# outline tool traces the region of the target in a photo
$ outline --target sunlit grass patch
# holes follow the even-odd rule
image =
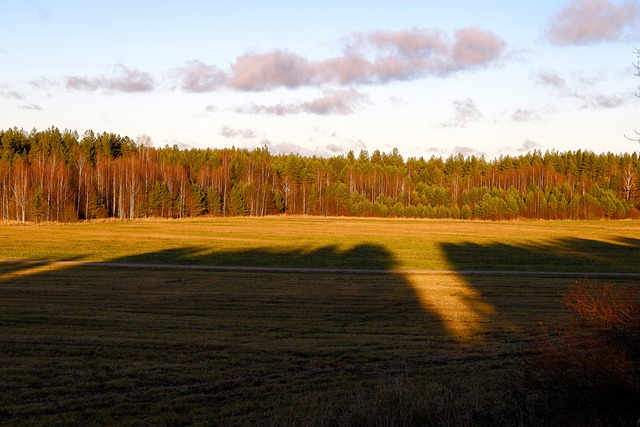
[[[473,288],[464,278],[457,276],[442,276],[418,274],[410,274],[405,277],[411,284],[422,307],[427,311],[437,315],[450,335],[461,341],[476,340],[483,333],[495,327],[492,317],[496,314],[496,309],[490,304],[484,301],[479,291]]]
[[[164,258],[161,262],[218,264],[224,262],[246,265],[252,261],[248,255],[257,251],[274,256],[258,260],[266,265],[270,262],[283,266],[287,265],[286,258],[277,254],[319,252],[331,246],[336,254],[345,253],[356,247],[382,247],[393,256],[395,269],[459,270],[476,269],[504,270],[613,271],[640,272],[640,223],[631,221],[555,222],[523,221],[507,222],[406,220],[297,217],[272,217],[268,218],[227,218],[179,220],[150,220],[80,224],[24,226],[0,226],[0,259],[109,261],[115,259],[134,258],[142,262],[154,262],[162,253]],[[330,262],[346,267],[366,268],[366,259],[353,258]],[[319,257],[306,257],[307,267],[318,267],[328,264]],[[197,257],[188,257],[183,250],[188,247],[197,252]]]

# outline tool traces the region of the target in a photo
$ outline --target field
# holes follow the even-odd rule
[[[0,424],[95,424],[322,425],[465,424],[528,423],[525,416],[506,398],[522,368],[522,359],[530,350],[529,341],[541,324],[552,324],[563,317],[562,292],[584,276],[631,287],[640,285],[640,222],[465,222],[285,217],[147,221],[0,227],[0,336]],[[280,270],[206,269],[198,266],[276,267]]]

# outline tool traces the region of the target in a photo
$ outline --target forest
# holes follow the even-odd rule
[[[395,149],[388,153],[362,151],[328,158],[270,154],[266,147],[250,150],[237,148],[215,149],[180,149],[176,145],[154,148],[148,135],[133,139],[116,134],[60,130],[56,127],[28,132],[15,127],[0,131],[0,219],[6,222],[69,222],[107,218],[130,219],[149,217],[176,218],[204,216],[260,216],[281,214],[331,216],[433,218],[502,220],[519,218],[559,220],[640,218],[639,165],[638,154],[597,154],[587,151],[563,152],[537,150],[520,156],[504,156],[491,160],[482,157],[457,155],[446,158],[405,158]]]

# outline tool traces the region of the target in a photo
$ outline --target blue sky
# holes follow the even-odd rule
[[[454,154],[496,156],[522,154],[532,150],[584,150],[619,153],[636,151],[638,144],[623,137],[639,126],[640,99],[633,96],[640,82],[634,74],[634,48],[640,47],[640,1],[588,0],[548,1],[322,1],[66,1],[0,0],[0,65],[0,128],[44,129],[49,127],[114,132],[135,138],[148,134],[156,146],[177,144],[181,147],[268,147],[272,153],[296,152],[305,155],[330,156],[349,152],[399,149],[404,156],[445,157]]]

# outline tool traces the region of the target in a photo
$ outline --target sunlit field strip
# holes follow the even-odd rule
[[[189,220],[154,220],[58,225],[0,226],[0,259],[68,261],[128,261],[133,262],[220,265],[252,265],[251,255],[257,251],[265,256],[256,262],[277,267],[307,267],[368,268],[367,259],[347,258],[353,248],[366,245],[382,248],[390,254],[392,269],[411,270],[466,270],[483,269],[496,270],[640,272],[637,246],[640,239],[640,222],[629,221],[557,222],[525,221],[503,222],[364,219],[295,217],[274,217],[270,218],[220,218]],[[336,256],[330,264],[322,261],[322,250]],[[292,252],[309,255],[294,260],[286,255]]]

